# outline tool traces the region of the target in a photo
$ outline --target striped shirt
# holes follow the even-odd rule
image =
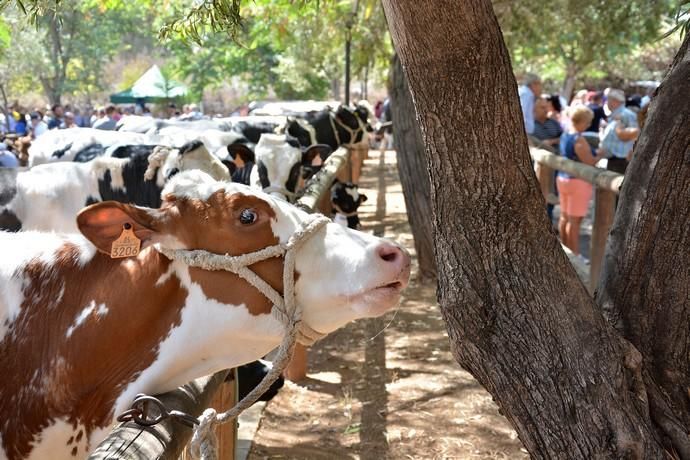
[[[533,136],[540,140],[545,140],[550,139],[559,138],[563,132],[563,130],[558,122],[552,119],[548,118],[542,123],[535,119],[534,124],[534,129]]]

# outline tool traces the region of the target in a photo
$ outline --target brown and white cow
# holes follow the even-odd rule
[[[101,202],[84,209],[77,218],[81,234],[26,233],[0,233],[0,367],[4,379],[0,387],[1,439],[0,459],[83,458],[108,432],[116,416],[128,407],[136,394],[166,392],[197,377],[256,360],[275,348],[281,341],[284,326],[270,312],[273,304],[253,286],[230,272],[190,268],[180,261],[169,261],[159,249],[200,249],[219,254],[244,254],[287,241],[311,217],[285,201],[236,183],[218,182],[199,170],[180,173],[163,188],[163,205],[155,210],[114,202]],[[401,291],[408,283],[411,260],[403,248],[385,240],[328,223],[311,236],[296,252],[295,294],[306,324],[320,333],[328,333],[355,319],[380,315],[397,305]],[[111,259],[108,253],[125,226],[130,223],[143,248],[135,258]],[[283,259],[275,257],[249,267],[278,291],[282,291]]]

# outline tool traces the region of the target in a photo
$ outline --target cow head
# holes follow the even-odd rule
[[[309,146],[317,143],[315,129],[309,122],[303,119],[292,116],[287,116],[285,126],[279,129],[292,137],[296,138],[301,146]]]
[[[284,244],[311,218],[308,214],[282,200],[239,184],[216,181],[202,171],[186,171],[175,176],[162,191],[163,203],[160,209],[142,208],[114,202],[98,203],[83,210],[78,217],[79,229],[100,251],[109,252],[111,244],[120,234],[125,223],[130,225],[144,247],[157,244],[170,249],[203,249],[212,253],[236,255],[252,252],[280,243]],[[312,328],[323,333],[330,332],[354,319],[380,315],[397,305],[401,290],[407,285],[410,272],[410,257],[403,248],[383,239],[328,223],[317,231],[296,250],[295,283],[296,300],[303,310],[302,318]],[[203,291],[194,298],[201,299],[212,298],[217,302],[256,308],[255,303],[266,304],[267,300],[250,289],[243,298],[237,298],[239,290],[235,276],[223,271],[209,271],[177,265],[180,279],[193,282]],[[282,290],[282,258],[275,257],[251,266],[256,273],[277,289]]]
[[[162,187],[164,183],[179,172],[194,169],[199,169],[206,172],[214,178],[220,180],[227,180],[231,177],[228,169],[217,156],[210,154],[201,140],[195,140],[187,143],[177,149],[162,147],[157,148],[148,158],[149,165],[145,175],[145,179],[152,180],[155,176],[157,185]]]
[[[358,192],[358,186],[350,182],[336,182],[331,188],[331,203],[336,211],[347,216],[355,213],[361,204],[367,201],[367,196]]]
[[[355,114],[362,123],[366,131],[370,133],[374,131],[374,127],[373,127],[377,120],[375,116],[374,111],[370,103],[366,100],[362,100],[357,103],[354,110]]]
[[[263,133],[260,138],[253,153],[249,147],[242,145],[234,145],[228,146],[228,150],[232,150],[238,159],[243,157],[245,162],[253,160],[256,164],[251,170],[249,181],[249,185],[257,189],[261,189],[280,197],[285,197],[296,192],[300,184],[302,168],[320,162],[322,157],[326,157],[330,152],[330,147],[318,144],[310,146],[303,150],[298,141],[290,136],[279,134],[271,134]]]

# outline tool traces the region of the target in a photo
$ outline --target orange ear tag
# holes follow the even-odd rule
[[[121,258],[137,256],[140,251],[141,240],[135,235],[131,224],[125,223],[123,226],[123,230],[120,236],[112,243],[110,258]]]

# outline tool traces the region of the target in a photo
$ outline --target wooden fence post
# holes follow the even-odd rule
[[[593,225],[591,238],[590,261],[590,291],[593,292],[597,284],[601,268],[604,255],[607,237],[614,218],[615,212],[616,193],[615,192],[595,187],[595,208]]]
[[[548,201],[549,194],[551,194],[554,189],[553,178],[554,180],[554,170],[546,165],[537,163],[537,176],[544,199]]]

